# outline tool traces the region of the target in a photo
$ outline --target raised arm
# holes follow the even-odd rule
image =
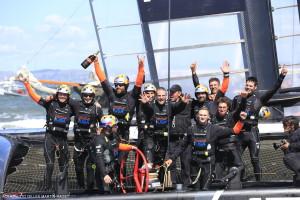
[[[106,78],[105,73],[103,71],[100,66],[99,61],[97,55],[96,58],[94,61],[94,65],[95,71],[97,76],[101,83],[102,82],[106,80]]]
[[[272,98],[272,97],[280,87],[288,71],[288,70],[285,65],[283,65],[281,71],[281,72],[276,83],[272,89],[268,91],[267,91],[262,95],[261,95],[260,99],[263,105],[271,98]]]
[[[41,96],[37,94],[33,88],[31,86],[27,79],[24,79],[23,83],[29,95],[32,99],[34,101],[37,103],[41,100]]]
[[[144,69],[144,61],[145,57],[144,56],[142,57],[137,56],[138,60],[138,73],[136,79],[135,86],[139,87],[140,88],[141,88],[144,81],[145,72]]]
[[[190,67],[192,74],[192,78],[194,86],[195,87],[199,85],[200,84],[199,81],[198,77],[196,73],[197,63],[195,62],[191,64]]]
[[[225,94],[228,88],[229,84],[229,64],[227,60],[225,60],[222,65],[221,70],[223,73],[223,78],[222,85],[220,89],[220,91],[224,94]]]

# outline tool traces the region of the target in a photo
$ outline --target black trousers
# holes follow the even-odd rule
[[[289,169],[295,172],[297,182],[298,181],[300,181],[300,152],[291,152],[293,153],[288,153],[284,155],[283,159],[284,163],[288,169]]]
[[[91,155],[90,149],[87,147],[88,148],[84,148],[83,151],[77,151],[74,147],[73,160],[74,162],[76,175],[78,187],[85,188],[85,183],[84,170],[86,170],[86,181],[87,189],[93,189],[94,187],[95,174],[95,170],[93,168],[93,162],[90,155]]]
[[[181,171],[180,178],[178,178],[177,174],[176,162],[173,162],[170,167],[172,183],[175,184],[180,182],[186,186],[190,185],[191,181],[191,154],[192,148],[190,143],[186,148],[180,155],[181,167]],[[180,147],[183,137],[171,137],[173,136],[170,137],[169,150],[170,152],[174,152],[175,150],[176,149]]]
[[[244,169],[244,164],[242,160],[240,151],[236,143],[230,143],[222,146],[222,148],[216,151],[216,158],[215,169],[216,179],[221,179],[228,175],[231,171],[231,170],[234,166],[236,170],[235,174],[236,173],[235,177],[233,177],[228,184],[227,188],[230,189],[241,189],[242,185],[241,184],[240,176],[242,172]]]
[[[50,133],[46,132],[45,136],[44,149],[44,154],[46,165],[45,179],[45,183],[46,189],[51,189],[52,183],[52,176],[54,168],[55,158],[57,158],[59,166],[59,171],[63,173],[63,181],[67,181],[68,171],[68,167],[69,155],[67,138],[63,137],[56,136]]]
[[[203,190],[207,190],[210,188],[211,184],[211,175],[213,171],[211,163],[208,161],[204,161],[196,156],[192,156],[191,165],[191,177],[193,182],[195,182],[193,186],[194,189],[199,190],[199,189]],[[196,178],[198,175],[200,169],[201,169],[201,173],[199,178],[197,182],[196,183]]]
[[[256,181],[260,181],[261,179],[261,167],[259,157],[260,144],[259,135],[259,131],[257,127],[253,127],[250,132],[241,132],[238,137],[241,146],[241,150],[242,154],[247,147],[250,153],[251,162],[253,166],[255,178],[256,178]]]

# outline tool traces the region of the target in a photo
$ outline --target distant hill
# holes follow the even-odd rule
[[[89,78],[90,71],[88,70],[69,70],[49,69],[43,69],[45,70],[41,70],[31,71],[37,79],[55,80],[58,81],[66,81],[84,83],[89,82],[90,79]],[[9,71],[0,71],[0,81],[3,80],[7,79],[7,78],[12,76],[15,75],[15,72]]]

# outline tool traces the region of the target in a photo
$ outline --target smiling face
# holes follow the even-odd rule
[[[126,90],[125,84],[115,84],[115,90],[117,94],[120,94],[125,92]]]
[[[199,92],[201,93],[196,93],[196,97],[199,102],[205,102],[207,99],[207,93],[203,92]]]
[[[92,103],[93,100],[95,95],[94,94],[84,93],[83,95],[82,93],[82,98],[84,102],[84,103],[88,104]]]
[[[212,94],[216,94],[220,86],[219,82],[214,80],[209,82],[209,86],[211,93]]]
[[[249,93],[249,94],[253,94],[257,87],[255,83],[252,81],[247,81],[245,87],[245,91]]]
[[[58,101],[61,103],[66,103],[68,99],[69,95],[67,94],[58,92],[57,95]]]
[[[150,99],[151,102],[155,97],[155,91],[146,91],[143,93],[147,96],[146,97]]]
[[[200,124],[204,125],[208,123],[209,117],[209,111],[206,109],[200,109],[197,114],[196,117],[197,122]]]
[[[167,96],[166,95],[166,91],[161,89],[158,89],[157,92],[156,96],[156,100],[158,103],[158,104],[162,105],[166,102]]]
[[[179,91],[174,91],[176,92],[171,92],[170,95],[170,100],[174,102],[177,102],[178,101],[180,96],[181,96],[182,93]]]

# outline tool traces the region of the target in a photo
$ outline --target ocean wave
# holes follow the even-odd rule
[[[23,128],[27,129],[34,128],[34,129],[43,128],[45,126],[46,122],[46,120],[44,119],[23,119],[25,120],[20,120],[4,122],[0,122],[0,130],[7,129],[23,129]],[[72,121],[70,124],[70,128],[71,130],[74,124]]]
[[[0,129],[7,129],[24,128],[43,128],[45,124],[45,119],[26,119],[24,120],[18,120],[14,121],[2,122],[0,124]]]

